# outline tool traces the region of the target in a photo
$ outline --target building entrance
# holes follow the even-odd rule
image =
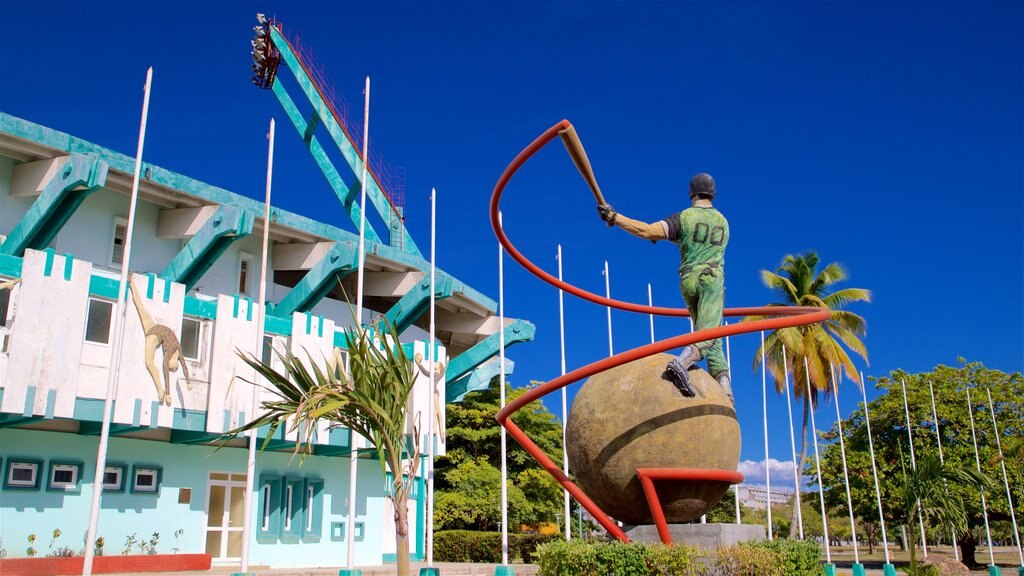
[[[243,537],[245,481],[245,474],[234,474],[213,472],[209,474],[207,505],[206,553],[211,554],[214,562],[223,562],[240,561]]]

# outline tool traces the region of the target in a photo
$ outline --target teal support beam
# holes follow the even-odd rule
[[[45,186],[43,191],[12,231],[0,249],[1,254],[22,257],[26,249],[42,250],[46,248],[86,198],[105,184],[108,171],[108,164],[93,156],[72,153]]]
[[[357,269],[358,263],[358,246],[350,243],[337,243],[330,249],[318,263],[314,265],[292,290],[277,304],[273,308],[272,312],[275,316],[290,317],[293,312],[304,312],[309,310],[327,295],[331,290],[337,286],[341,279]]]
[[[425,313],[429,307],[430,295],[430,279],[428,274],[389,309],[385,315],[386,319],[402,333]],[[435,280],[435,298],[440,299],[447,299],[453,294],[455,286],[455,280],[447,274],[438,273]]]
[[[281,83],[275,82],[272,87],[273,92],[293,125],[302,138],[312,157],[355,225],[359,226],[361,219],[361,210],[359,199],[358,188],[350,188],[345,182],[314,134],[315,128],[319,121],[319,115],[314,112],[313,117],[316,121],[306,121]],[[381,243],[380,237],[368,220],[365,227],[365,236],[369,241]]]
[[[446,384],[446,396],[445,403],[448,404],[461,402],[468,393],[487,389],[494,378],[500,375],[500,362],[498,358],[492,358],[458,379]],[[514,372],[514,362],[506,358],[506,367],[505,371],[506,377]]]
[[[161,277],[186,285],[186,291],[191,290],[198,281],[227,249],[234,242],[252,233],[255,215],[244,209],[222,204],[217,210],[203,225],[161,273]]]
[[[466,375],[489,359],[499,354],[499,333],[496,332],[450,361],[449,365],[446,371],[446,384],[454,382]],[[536,329],[534,325],[524,320],[516,319],[504,328],[504,336],[506,348],[517,343],[531,341],[534,337]]]
[[[282,61],[292,73],[299,87],[312,106],[314,111],[338,148],[342,156],[359,182],[362,176],[363,160],[350,139],[341,126],[289,44],[279,30],[271,26],[271,40],[280,53]],[[393,212],[391,204],[374,178],[370,177],[366,185],[367,198],[384,221],[390,223]],[[400,225],[398,230],[393,230],[389,244],[406,252],[423,257],[404,225]],[[305,134],[304,128],[300,133]],[[280,84],[275,81],[274,86]]]

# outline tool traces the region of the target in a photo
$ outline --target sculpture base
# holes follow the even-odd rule
[[[729,546],[748,541],[762,540],[766,538],[765,526],[744,524],[712,524],[669,524],[668,527],[674,544],[694,546],[703,550],[712,551],[720,547]],[[647,543],[662,543],[656,525],[640,525],[638,526],[624,526],[623,530],[632,541]]]

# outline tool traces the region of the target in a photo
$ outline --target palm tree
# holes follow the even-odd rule
[[[831,263],[818,271],[819,257],[814,251],[799,255],[786,255],[777,271],[761,270],[762,282],[781,298],[767,306],[807,306],[831,309],[830,319],[820,323],[776,330],[767,335],[764,346],[757,349],[753,365],[755,369],[767,358],[767,368],[774,377],[778,394],[784,392],[786,368],[792,377],[794,396],[803,399],[803,414],[798,485],[802,485],[802,473],[807,447],[806,441],[809,412],[816,405],[818,392],[830,393],[832,366],[836,366],[855,382],[860,383],[859,373],[846,350],[848,348],[867,361],[867,351],[861,339],[866,333],[866,323],[863,317],[843,309],[848,304],[859,301],[870,302],[871,294],[869,290],[858,288],[844,288],[833,291],[831,287],[847,278],[847,273],[839,263]],[[790,535],[791,539],[796,536],[798,525],[794,506]],[[765,318],[758,316],[743,319],[749,321]]]
[[[399,342],[397,330],[389,323],[379,332],[384,338],[375,340],[370,328],[360,327],[346,332],[349,360],[349,371],[336,359],[319,366],[310,357],[308,363],[290,353],[276,353],[284,366],[284,371],[278,371],[268,362],[262,362],[249,353],[241,358],[267,382],[264,387],[276,397],[261,402],[263,413],[247,424],[226,434],[231,438],[251,429],[269,426],[268,441],[281,426],[298,433],[295,452],[308,452],[318,420],[327,420],[332,427],[345,427],[365,438],[381,463],[382,475],[389,471],[393,480],[388,496],[394,506],[398,575],[409,576],[408,502],[420,459],[418,423],[411,438],[406,433],[406,416],[408,401],[415,379],[411,364]]]

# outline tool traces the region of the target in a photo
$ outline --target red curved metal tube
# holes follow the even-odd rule
[[[830,310],[813,307],[743,307],[723,309],[723,316],[777,316],[772,318],[717,327],[670,338],[630,350],[584,366],[552,380],[530,391],[511,402],[498,412],[496,419],[541,465],[551,475],[611,534],[625,543],[629,539],[612,519],[581,491],[545,453],[510,420],[510,416],[524,406],[552,392],[603,371],[661,352],[706,340],[741,334],[810,324],[823,321],[830,317]],[[547,130],[519,153],[501,174],[492,193],[490,204],[490,220],[498,241],[513,259],[536,276],[553,286],[590,302],[627,311],[665,316],[690,316],[685,308],[657,307],[611,299],[579,288],[559,280],[539,267],[517,250],[505,233],[499,221],[499,203],[505,188],[517,171],[539,150],[571,125],[567,120],[563,120]]]
[[[664,513],[654,485],[654,480],[697,481],[708,481],[727,482],[735,484],[743,481],[743,475],[737,471],[733,471],[713,469],[698,469],[690,468],[682,469],[660,468],[639,468],[636,473],[640,480],[650,509],[659,533],[659,537],[665,545],[672,545],[672,539]]]

